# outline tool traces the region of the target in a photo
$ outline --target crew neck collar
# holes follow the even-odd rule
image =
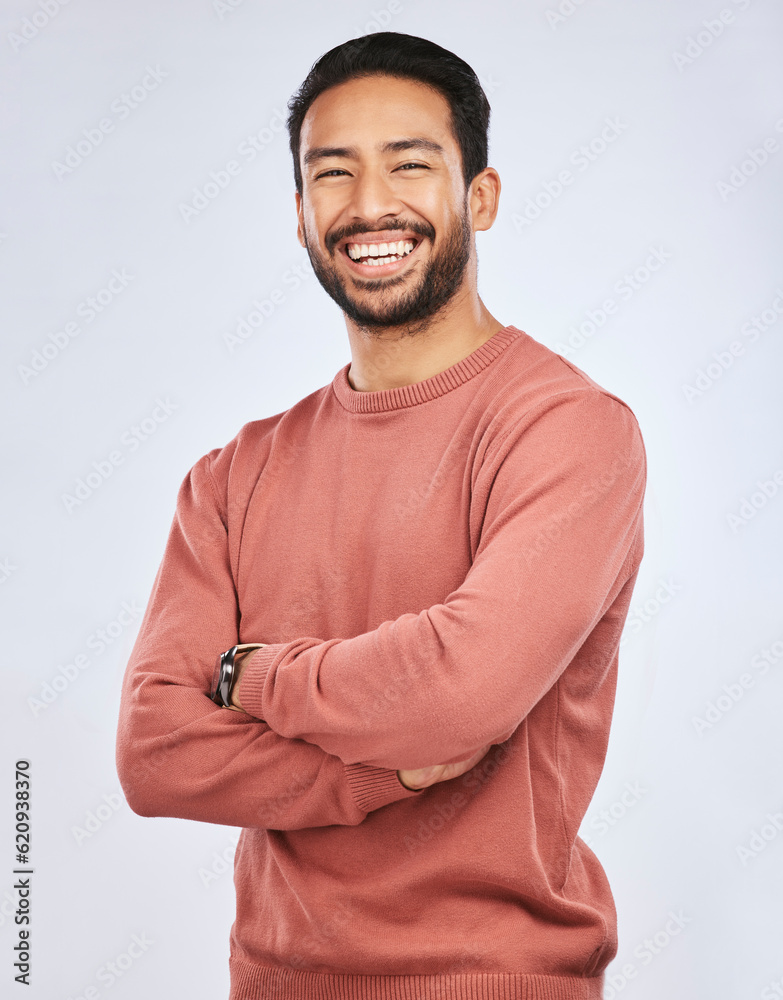
[[[376,391],[357,391],[350,385],[347,374],[352,363],[346,364],[335,376],[332,382],[333,390],[342,406],[350,412],[361,413],[390,411],[413,406],[435,399],[463,384],[481,372],[513,342],[525,334],[516,327],[511,325],[499,329],[492,337],[466,357],[445,370],[422,381],[408,385]]]

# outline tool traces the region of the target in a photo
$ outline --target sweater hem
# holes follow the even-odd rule
[[[504,973],[382,975],[330,974],[280,967],[264,966],[236,959],[229,959],[231,986],[229,1000],[602,1000],[604,974],[588,978],[538,974]]]

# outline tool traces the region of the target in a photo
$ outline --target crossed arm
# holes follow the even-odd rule
[[[351,638],[322,640],[311,637],[269,644],[246,657],[238,692],[245,713],[265,721],[282,736],[304,739],[350,763],[359,761],[380,767],[411,769],[466,759],[483,746],[507,739],[545,693],[551,689],[638,567],[643,551],[642,506],[646,473],[644,447],[635,417],[626,405],[598,389],[587,388],[562,392],[525,414],[493,447],[473,485],[472,502],[481,521],[480,539],[464,582],[440,603],[380,624],[376,629]]]
[[[131,808],[144,815],[170,815],[232,825],[289,829],[361,822],[370,810],[419,793],[403,787],[397,772],[468,759],[483,747],[505,740],[555,682],[636,569],[642,554],[642,506],[646,466],[641,434],[629,409],[603,392],[588,389],[568,392],[527,415],[494,446],[485,480],[476,483],[475,502],[484,512],[481,539],[464,583],[443,602],[350,639],[305,639],[267,645],[245,657],[237,691],[244,712],[220,710],[207,696],[216,653],[238,642],[238,612],[224,525],[210,478],[210,455],[198,462],[183,483],[168,543],[124,681],[117,746],[118,771]],[[403,696],[389,702],[382,695],[391,683]],[[263,635],[242,640],[263,642]]]
[[[129,805],[139,815],[177,817],[225,825],[286,830],[332,825],[359,825],[369,812],[400,799],[420,794],[403,786],[395,770],[344,761],[309,742],[280,736],[265,721],[218,707],[209,696],[214,665],[218,653],[239,642],[239,609],[229,559],[227,532],[214,493],[209,466],[217,450],[198,461],[181,485],[166,548],[123,680],[116,748],[117,771]]]
[[[433,784],[460,776],[477,763],[485,754],[493,744],[489,744],[467,760],[451,764],[444,764],[416,769],[404,770],[397,770],[397,777],[404,787],[412,791],[419,791]],[[239,687],[242,673],[247,658],[253,650],[245,650],[237,654],[234,659],[236,675],[229,702],[225,707],[234,711],[244,712],[239,696]],[[262,647],[267,644],[257,644]]]

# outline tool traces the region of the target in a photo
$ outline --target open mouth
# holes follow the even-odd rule
[[[382,243],[364,244],[349,241],[340,248],[354,269],[364,273],[386,273],[391,270],[395,270],[399,264],[413,254],[421,241],[417,239],[404,239],[397,241],[390,241]]]

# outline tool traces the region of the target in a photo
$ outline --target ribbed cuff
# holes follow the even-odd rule
[[[357,805],[362,811],[369,812],[396,801],[419,795],[423,789],[415,790],[409,789],[401,783],[395,770],[358,763],[344,764],[346,778]],[[267,675],[275,658],[290,643],[279,643],[267,645],[249,654],[244,660],[238,692],[243,711],[264,722],[263,692]]]
[[[401,783],[397,775],[397,771],[360,763],[344,764],[347,780],[358,807],[367,813],[392,802],[419,795],[423,789],[417,790],[409,789]]]
[[[247,655],[242,664],[242,673],[237,692],[244,712],[264,722],[263,699],[263,691],[267,675],[274,659],[289,643],[269,644]]]

